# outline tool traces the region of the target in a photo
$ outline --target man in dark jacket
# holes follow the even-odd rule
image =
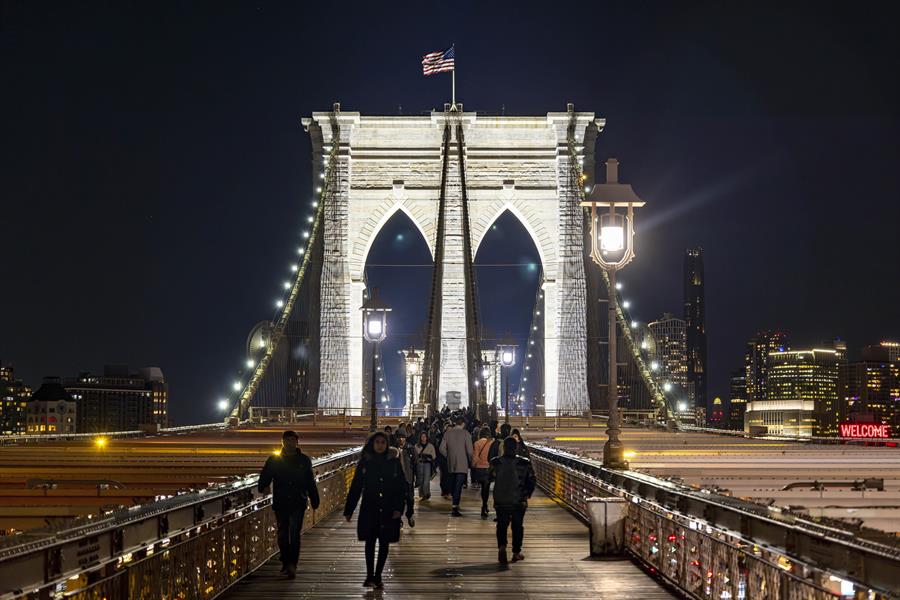
[[[494,504],[497,515],[497,525],[496,532],[499,550],[498,559],[501,565],[507,564],[507,528],[512,524],[513,563],[525,559],[521,552],[524,535],[524,517],[528,500],[536,488],[536,477],[530,461],[526,458],[516,455],[517,443],[514,438],[508,437],[503,442],[503,455],[490,460],[490,479],[494,484]]]
[[[414,510],[414,496],[416,469],[416,458],[412,447],[407,445],[407,439],[404,433],[399,430],[395,435],[394,440],[395,446],[392,450],[394,455],[400,462],[404,474],[406,485],[404,489],[405,509],[405,514],[410,527],[415,527]]]
[[[282,573],[293,579],[296,575],[296,570],[300,549],[300,536],[308,500],[314,510],[318,508],[320,502],[311,459],[298,449],[298,437],[295,431],[284,431],[282,438],[282,449],[279,453],[268,458],[263,468],[258,481],[258,490],[266,494],[270,485],[274,482],[274,488],[272,506],[275,512],[277,521],[277,537],[282,565]]]

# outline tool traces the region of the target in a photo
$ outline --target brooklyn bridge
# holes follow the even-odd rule
[[[222,403],[224,423],[149,432],[109,432],[102,437],[76,435],[5,440],[0,455],[6,487],[29,480],[28,501],[57,516],[45,522],[24,510],[16,516],[36,527],[0,541],[0,598],[263,598],[267,597],[344,598],[366,593],[393,597],[460,598],[484,595],[506,598],[885,598],[900,595],[900,548],[876,527],[852,527],[827,515],[825,495],[794,484],[845,474],[862,494],[898,494],[900,462],[892,448],[753,438],[705,428],[710,408],[701,396],[688,408],[651,359],[647,342],[616,286],[616,273],[635,256],[635,223],[645,203],[630,185],[619,181],[618,161],[594,156],[606,120],[574,108],[533,116],[489,116],[451,105],[422,116],[367,116],[335,106],[301,120],[313,146],[314,209],[275,315],[248,329],[246,367]],[[367,433],[442,412],[510,423],[528,439],[538,487],[529,505],[524,563],[497,565],[492,521],[478,518],[476,490],[463,491],[463,518],[454,518],[434,481],[432,500],[417,502],[417,525],[405,528],[387,563],[384,592],[361,589],[357,574],[365,571],[354,524],[343,521],[341,510]],[[366,262],[376,236],[398,210],[407,215],[426,241],[433,263],[425,330],[417,346],[405,351],[404,406],[388,408],[382,400],[384,359],[379,346],[391,332],[391,309],[367,281]],[[508,212],[518,220],[531,238],[542,263],[528,340],[517,344],[485,329],[473,259],[493,222]],[[312,455],[322,504],[306,509],[299,574],[288,582],[279,575],[271,494],[257,490],[257,473],[285,429],[297,430],[303,450]],[[60,475],[64,464],[78,464],[95,484],[87,494],[69,489]],[[518,361],[527,365],[511,396],[507,370]],[[606,176],[593,181],[601,162]]]

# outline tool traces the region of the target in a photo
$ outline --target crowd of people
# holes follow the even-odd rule
[[[349,522],[359,506],[356,537],[364,543],[366,563],[365,587],[383,588],[382,575],[391,544],[399,541],[404,515],[410,529],[415,527],[416,491],[420,502],[430,502],[432,480],[437,479],[442,498],[450,501],[449,515],[462,518],[462,490],[470,485],[480,491],[480,518],[490,519],[490,498],[493,493],[499,564],[523,561],[524,518],[528,502],[536,487],[536,477],[529,459],[529,450],[520,432],[506,423],[480,423],[471,409],[452,412],[446,408],[432,416],[400,424],[395,428],[389,426],[371,435],[364,446],[347,496],[343,514]],[[268,459],[258,483],[262,492],[274,481],[273,505],[278,525],[278,540],[284,574],[290,579],[295,577],[300,544],[299,536],[307,500],[316,508],[319,501],[310,460],[298,449],[296,432],[284,432],[282,454]],[[512,527],[512,555],[508,555],[508,530]]]

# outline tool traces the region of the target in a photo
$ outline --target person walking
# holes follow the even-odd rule
[[[399,428],[394,437],[395,447],[391,449],[396,457],[399,459],[405,480],[404,494],[405,506],[405,514],[410,527],[415,527],[414,510],[414,486],[416,474],[414,453],[412,448],[407,445],[407,438],[404,431]]]
[[[289,429],[282,434],[282,450],[267,459],[258,480],[258,490],[262,493],[268,493],[269,488],[274,482],[272,507],[276,515],[277,529],[277,538],[282,566],[281,573],[287,575],[288,579],[295,579],[300,550],[300,540],[305,512],[309,501],[314,511],[319,507],[320,501],[311,459],[299,450],[298,435]]]
[[[517,448],[516,452],[517,456],[521,456],[525,458],[530,458],[530,451],[525,442],[523,437],[518,429],[512,429],[510,434],[517,442]]]
[[[512,561],[516,562],[524,559],[522,548],[524,536],[524,518],[528,500],[534,492],[536,485],[536,478],[531,462],[526,458],[516,455],[517,443],[513,437],[504,439],[502,455],[493,459],[490,464],[490,480],[494,482],[494,506],[497,513],[496,533],[498,546],[498,560],[501,565],[507,564],[507,530],[512,524]]]
[[[437,461],[437,465],[439,472],[439,481],[442,498],[449,500],[452,496],[452,477],[448,469],[446,454],[441,450],[438,454]],[[441,422],[437,440],[435,447],[442,449],[443,438],[449,430],[449,424]]]
[[[362,586],[383,589],[382,574],[388,555],[390,544],[399,541],[400,521],[404,504],[404,493],[405,479],[400,461],[395,458],[389,450],[388,436],[383,432],[375,432],[370,437],[364,447],[348,492],[343,515],[349,523],[361,496],[362,502],[357,523],[358,540],[365,542],[366,578]],[[377,565],[375,561],[375,547],[377,541],[378,545]]]
[[[429,441],[427,431],[420,431],[418,443],[414,446],[414,450],[416,469],[416,479],[419,490],[419,496],[420,500],[430,500],[430,484],[436,456],[436,452],[433,444]]]
[[[465,428],[465,419],[461,416],[456,416],[455,426],[445,432],[440,448],[441,454],[446,457],[448,473],[451,477],[452,489],[452,516],[457,517],[462,516],[459,508],[463,486],[465,484],[468,472],[473,456],[473,446],[471,437]]]
[[[473,480],[477,480],[481,487],[481,497],[482,501],[481,516],[485,520],[488,516],[488,503],[490,492],[489,467],[490,467],[489,458],[490,449],[493,441],[490,429],[484,426],[479,433],[479,439],[474,443],[473,450]]]

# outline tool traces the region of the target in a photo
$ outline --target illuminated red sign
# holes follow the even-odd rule
[[[847,422],[849,423],[840,423],[839,428],[841,437],[850,438],[889,438],[891,433],[891,426],[887,424],[865,423]]]

